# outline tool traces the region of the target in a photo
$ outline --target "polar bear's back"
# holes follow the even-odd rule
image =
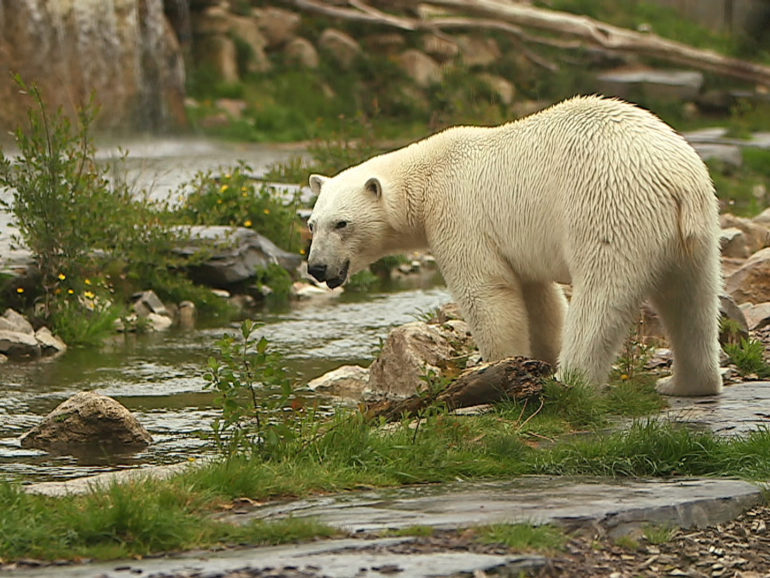
[[[694,150],[681,136],[650,112],[619,100],[591,96],[573,98],[529,117],[494,128],[458,127],[424,141],[432,151],[443,150],[443,159],[435,164],[451,174],[439,188],[443,215],[437,225],[444,228],[449,220],[459,220],[477,228],[483,224],[488,236],[513,263],[524,255],[552,255],[557,262],[567,263],[569,247],[608,244],[620,251],[648,249],[660,257],[701,238],[710,244],[717,221],[717,203],[707,169]],[[522,269],[534,271],[544,265],[536,261],[518,263]]]

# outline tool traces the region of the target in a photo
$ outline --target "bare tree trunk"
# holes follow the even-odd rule
[[[349,0],[346,6],[321,0],[289,0],[298,8],[337,18],[393,27],[408,31],[429,30],[439,33],[448,28],[464,28],[497,29],[508,33],[520,41],[554,45],[565,45],[564,36],[607,52],[633,54],[655,58],[728,77],[736,78],[770,86],[770,67],[725,56],[714,51],[696,48],[649,33],[643,33],[604,23],[588,17],[558,11],[539,8],[509,0],[431,0],[417,5],[419,17],[399,16],[390,14],[357,0]],[[524,29],[534,29],[562,37],[535,36],[526,33]],[[438,15],[441,8],[455,10],[460,16]]]

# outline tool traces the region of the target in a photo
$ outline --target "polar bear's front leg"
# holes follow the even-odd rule
[[[469,291],[465,291],[463,296],[458,298],[458,303],[464,314],[483,359],[488,362],[512,356],[531,356],[528,317],[520,287],[492,283],[488,285],[478,286]]]
[[[461,275],[451,271],[442,270],[443,275],[468,324],[484,361],[493,361],[511,356],[531,356],[529,325],[529,321],[521,285],[519,280],[507,278],[491,278],[479,272],[465,271]]]

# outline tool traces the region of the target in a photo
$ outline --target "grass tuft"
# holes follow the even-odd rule
[[[488,544],[501,544],[516,550],[541,552],[545,553],[563,550],[567,539],[566,535],[562,529],[552,525],[535,525],[518,523],[516,524],[497,524],[475,528],[480,542]]]

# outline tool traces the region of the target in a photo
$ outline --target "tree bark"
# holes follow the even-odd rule
[[[367,416],[372,418],[383,417],[388,421],[397,421],[405,415],[417,415],[419,411],[431,406],[444,407],[451,411],[458,408],[497,402],[507,399],[519,401],[541,396],[543,379],[551,375],[553,371],[550,365],[544,362],[523,357],[513,357],[465,370],[457,379],[435,396],[425,395],[415,395],[403,400],[385,400],[369,406],[366,411]]]

